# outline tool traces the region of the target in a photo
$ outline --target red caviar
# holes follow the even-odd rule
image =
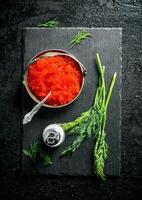
[[[28,86],[32,93],[40,100],[42,100],[51,90],[51,94],[48,99],[46,103],[53,106],[57,106],[66,104],[75,98],[79,92],[82,84],[82,74],[78,64],[76,61],[69,57],[60,55],[61,56],[56,56],[40,58],[40,59],[30,65],[28,71],[27,78],[28,82]]]

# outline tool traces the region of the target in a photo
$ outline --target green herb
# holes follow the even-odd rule
[[[103,111],[102,112],[103,94],[103,88],[105,88],[104,81],[100,81],[102,80],[102,76],[100,76],[99,83],[99,85],[97,89],[95,100],[92,107],[87,111],[83,113],[82,114],[80,117],[75,120],[75,121],[63,124],[60,125],[64,128],[64,130],[68,131],[69,134],[76,134],[77,136],[77,137],[73,143],[64,151],[63,150],[62,155],[65,155],[73,153],[81,144],[86,138],[89,138],[95,135],[96,134],[95,132],[98,128],[100,122],[100,118]],[[98,66],[99,72],[103,74],[102,75],[104,74],[104,69],[106,68],[101,69],[99,68],[99,64]]]
[[[59,27],[60,23],[58,20],[51,20],[49,21],[48,21],[42,24],[36,25],[39,27],[53,28]]]
[[[67,155],[73,153],[75,150],[76,152],[77,147],[78,149],[79,147],[86,137],[86,135],[82,134],[83,135],[79,135],[75,141],[65,150],[61,153],[62,157],[63,155]]]
[[[89,37],[91,37],[93,36],[89,33],[85,31],[80,31],[75,35],[74,35],[72,39],[67,46],[67,47],[72,48],[76,45],[81,43],[81,42]]]
[[[52,161],[50,157],[49,158],[49,154],[48,156],[47,154],[42,148],[39,153],[39,155],[43,160],[43,165],[47,165],[52,164]]]
[[[61,124],[60,125],[65,129],[63,130],[68,131],[69,134],[73,134],[77,135],[77,137],[72,144],[63,151],[61,155],[65,155],[73,153],[81,144],[86,138],[89,138],[95,136],[96,138],[96,143],[94,149],[93,157],[94,161],[94,166],[96,170],[97,175],[102,179],[105,180],[104,169],[105,160],[107,159],[108,151],[108,146],[105,140],[106,136],[105,130],[107,109],[108,105],[111,95],[116,79],[116,72],[113,76],[112,82],[108,93],[107,98],[106,97],[106,89],[105,82],[104,78],[105,68],[101,63],[100,58],[98,53],[96,56],[96,60],[99,73],[100,76],[94,102],[92,107],[87,111],[83,113],[82,114],[82,115],[72,122]]]
[[[110,87],[108,92],[107,99],[106,97],[106,93],[104,77],[104,68],[101,64],[100,59],[98,54],[97,56],[97,63],[99,67],[101,75],[101,80],[99,80],[101,83],[101,94],[99,98],[103,99],[101,105],[100,109],[101,111],[101,115],[99,120],[98,127],[95,131],[96,133],[96,143],[94,147],[94,152],[93,156],[94,160],[94,167],[96,170],[97,175],[103,180],[105,180],[104,168],[105,164],[105,160],[107,159],[108,155],[108,146],[105,140],[106,139],[105,126],[106,126],[107,112],[108,103],[109,103],[113,88],[115,84],[116,78],[116,73],[114,73]],[[97,102],[97,99],[96,100]]]
[[[47,165],[52,164],[52,160],[51,159],[44,149],[43,148],[39,141],[35,142],[32,144],[30,146],[26,151],[24,148],[23,152],[26,156],[30,158],[33,162],[34,163],[40,158],[42,159],[43,163],[43,165]]]
[[[23,151],[24,154],[28,157],[35,163],[39,152],[40,147],[39,142],[34,142],[34,143],[30,145],[30,147],[26,150],[25,148]]]
[[[73,128],[82,122],[84,121],[86,121],[84,120],[88,118],[90,114],[91,108],[87,111],[82,113],[80,117],[76,118],[74,121],[66,123],[60,124],[64,130],[65,131],[66,131]]]

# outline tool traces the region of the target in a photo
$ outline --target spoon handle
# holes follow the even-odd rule
[[[35,106],[34,106],[32,110],[25,115],[23,119],[23,124],[26,124],[31,121],[33,117],[39,110],[48,98],[50,96],[51,92],[51,90],[46,97]]]

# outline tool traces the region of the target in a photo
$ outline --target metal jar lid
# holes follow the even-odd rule
[[[56,147],[60,146],[63,142],[65,138],[65,133],[62,127],[57,124],[53,124],[46,126],[44,130],[43,131],[43,135],[42,133],[43,140],[46,145],[50,147]]]

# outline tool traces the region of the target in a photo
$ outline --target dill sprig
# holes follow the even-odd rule
[[[95,99],[92,107],[87,111],[81,114],[82,115],[72,122],[67,123],[63,124],[59,124],[65,129],[63,130],[68,131],[68,134],[76,134],[77,136],[77,137],[72,144],[63,151],[61,155],[65,155],[73,153],[81,144],[86,138],[88,138],[92,137],[96,135],[96,131],[99,127],[100,122],[100,118],[102,114],[103,110],[104,99],[103,96],[103,89],[105,88],[105,84],[103,78],[105,67],[101,68],[100,69],[98,64],[98,69],[101,74],[102,72],[102,76],[100,76],[99,83],[96,93]],[[98,54],[97,55],[98,57]]]
[[[23,152],[26,156],[30,158],[33,162],[34,164],[36,162],[38,154],[40,149],[40,145],[39,142],[33,142],[35,143],[29,145],[31,146],[27,149],[24,149]]]
[[[67,130],[71,129],[75,127],[82,122],[86,120],[84,119],[87,119],[88,118],[91,111],[91,107],[88,111],[82,113],[80,117],[77,117],[74,121],[66,123],[61,124],[59,125],[63,127],[62,128],[65,130],[63,131],[69,131]]]
[[[46,165],[52,164],[52,161],[50,157],[48,156],[50,155],[47,155],[46,151],[45,151],[42,149],[40,149],[39,156],[43,159],[43,163],[44,167]]]
[[[81,135],[80,135],[76,138],[78,139],[75,139],[73,143],[62,152],[61,155],[62,156],[66,155],[71,154],[75,151],[76,151],[77,147],[78,149],[79,147],[86,137],[87,136],[83,134]]]
[[[43,148],[41,144],[40,145],[40,141],[35,141],[37,142],[33,142],[28,149],[24,149],[23,152],[26,156],[32,160],[34,164],[35,164],[38,159],[41,158],[43,162],[43,165],[47,165],[52,164],[52,162],[51,158],[46,152]]]
[[[76,45],[81,43],[81,42],[89,37],[93,37],[89,32],[85,31],[79,31],[78,33],[74,35],[72,39],[67,46],[68,47],[71,49],[72,48]]]
[[[89,110],[85,112],[79,117],[73,121],[68,123],[60,124],[64,129],[66,132],[67,130],[69,134],[76,134],[77,138],[73,141],[73,143],[64,150],[61,155],[67,155],[72,153],[77,150],[83,141],[87,138],[89,138],[95,136],[96,138],[96,143],[94,147],[93,157],[94,161],[93,167],[97,170],[96,171],[97,175],[103,180],[105,180],[104,168],[105,166],[105,160],[107,159],[108,153],[108,146],[105,139],[106,139],[105,127],[106,125],[106,119],[108,103],[109,103],[112,91],[115,84],[116,78],[116,73],[114,73],[112,81],[107,96],[106,93],[106,89],[105,82],[104,78],[105,68],[101,63],[100,58],[98,53],[96,56],[96,61],[100,77],[99,76],[98,86],[96,92],[95,99],[93,105]]]
[[[113,88],[115,84],[116,78],[116,73],[114,73],[110,87],[106,98],[106,91],[104,78],[104,74],[103,69],[104,71],[104,66],[102,66],[98,53],[97,55],[97,63],[100,70],[101,76],[99,81],[103,82],[102,83],[102,93],[101,97],[103,100],[101,106],[101,111],[102,111],[98,125],[98,128],[95,130],[96,134],[96,143],[94,147],[93,157],[94,161],[94,167],[98,176],[99,177],[103,180],[105,180],[105,172],[104,174],[105,160],[107,159],[108,155],[108,145],[106,142],[106,135],[105,130],[107,117],[107,113],[108,103],[109,103]]]
[[[53,28],[59,27],[60,23],[58,20],[50,20],[46,22],[38,25],[36,26],[40,27]]]

